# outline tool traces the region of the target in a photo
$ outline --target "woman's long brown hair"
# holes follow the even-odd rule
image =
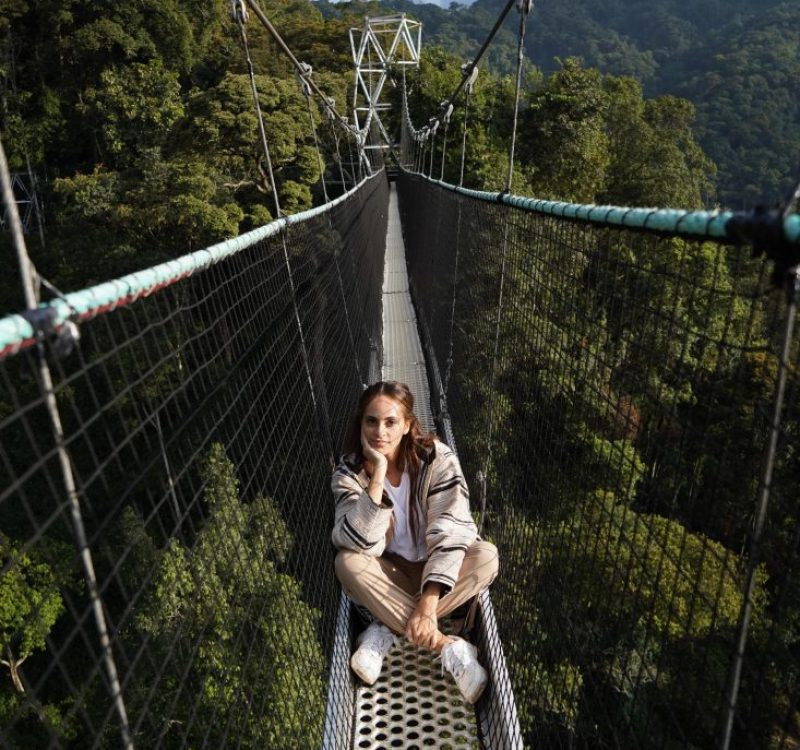
[[[358,463],[364,463],[361,442],[361,432],[364,413],[370,402],[377,396],[386,396],[400,404],[403,417],[410,421],[410,428],[407,434],[402,437],[399,449],[398,462],[400,470],[408,472],[410,483],[410,506],[408,515],[411,519],[412,532],[416,538],[418,521],[417,513],[410,510],[418,508],[417,485],[421,463],[417,449],[430,449],[436,436],[433,432],[423,433],[422,427],[413,410],[414,404],[414,397],[407,385],[398,381],[379,381],[366,388],[360,398],[351,424],[345,437],[344,446],[345,455],[354,455]]]

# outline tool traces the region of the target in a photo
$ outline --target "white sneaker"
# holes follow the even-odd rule
[[[488,675],[486,671],[477,660],[477,648],[472,644],[462,639],[456,639],[441,649],[441,657],[444,668],[452,675],[464,700],[470,704],[475,704],[480,697],[488,681]]]
[[[384,658],[395,644],[396,640],[395,636],[389,628],[376,620],[371,623],[357,638],[358,647],[351,657],[350,664],[353,671],[365,684],[371,686],[379,677]]]

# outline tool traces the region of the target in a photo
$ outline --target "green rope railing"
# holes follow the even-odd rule
[[[363,180],[349,191],[326,204],[289,216],[282,217],[249,232],[163,263],[43,303],[34,314],[12,314],[0,320],[0,359],[34,344],[36,335],[35,326],[36,321],[46,322],[48,329],[56,329],[69,320],[82,321],[112,309],[128,304],[218,263],[265,239],[276,235],[289,227],[329,211],[352,196],[368,181],[378,178],[379,172]]]
[[[751,240],[756,228],[774,224],[781,227],[780,239],[791,245],[800,245],[800,214],[792,214],[782,219],[778,211],[760,212],[742,212],[633,207],[589,204],[579,204],[526,197],[503,192],[494,192],[469,189],[431,178],[421,173],[414,173],[416,177],[423,179],[447,190],[484,201],[504,204],[530,212],[595,224],[669,234],[675,236],[694,239],[703,238],[733,241]]]

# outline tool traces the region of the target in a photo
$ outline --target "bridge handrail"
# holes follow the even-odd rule
[[[71,293],[43,303],[32,313],[12,314],[0,319],[0,360],[34,344],[37,321],[50,329],[56,329],[68,320],[83,321],[125,305],[156,292],[244,250],[260,241],[276,235],[290,225],[301,223],[329,211],[356,193],[364,184],[382,174],[382,170],[363,180],[348,191],[325,204],[291,215],[282,217],[244,234],[145,269]]]
[[[621,227],[655,233],[667,233],[674,236],[694,239],[705,238],[711,240],[737,242],[752,241],[780,226],[780,240],[791,245],[800,245],[800,214],[792,214],[782,218],[777,210],[741,212],[632,207],[590,204],[580,204],[527,197],[509,193],[481,191],[462,187],[415,172],[409,172],[415,176],[448,190],[483,201],[504,204],[530,212],[605,226]]]

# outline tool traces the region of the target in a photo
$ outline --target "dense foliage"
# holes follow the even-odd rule
[[[407,240],[420,313],[433,336],[438,362],[446,362],[449,412],[467,478],[485,474],[489,507],[484,532],[498,544],[503,568],[491,591],[527,747],[714,747],[725,712],[746,581],[751,582],[749,635],[734,732],[736,748],[790,747],[800,737],[798,636],[797,465],[798,408],[794,399],[785,410],[769,509],[769,525],[755,557],[751,545],[780,348],[781,295],[766,290],[762,264],[742,248],[594,228],[458,196],[409,178],[401,196],[409,230]],[[789,387],[796,395],[798,370],[790,368]],[[791,362],[799,356],[795,336]]]
[[[561,60],[574,56],[606,73],[637,78],[649,96],[667,94],[688,98],[697,108],[696,132],[701,146],[719,166],[717,195],[721,204],[735,209],[751,207],[759,203],[771,205],[785,198],[796,181],[800,146],[800,106],[796,94],[800,68],[800,4],[783,0],[765,0],[761,2],[701,0],[538,0],[528,23],[526,54],[546,74],[558,69]],[[405,11],[423,20],[425,38],[466,60],[472,59],[505,2],[501,0],[479,0],[468,7],[453,4],[448,11],[430,4],[417,5],[409,0],[387,0],[380,7]],[[512,12],[489,51],[486,64],[496,72],[510,72],[515,60],[517,15]],[[319,4],[325,14],[335,12],[324,1]]]
[[[0,87],[2,91],[2,134],[12,171],[26,173],[28,165],[39,175],[47,227],[46,248],[32,248],[39,271],[67,289],[86,286],[207,245],[268,221],[275,212],[265,160],[261,147],[244,52],[226,2],[215,0],[126,3],[58,0],[8,1],[0,5]],[[322,199],[319,165],[307,105],[289,65],[262,28],[251,22],[248,27],[250,47],[281,206],[289,214]],[[317,68],[316,80],[341,106],[349,76],[346,49],[346,23],[327,22],[306,2],[294,6],[277,2],[264,4],[299,57]],[[312,100],[313,118],[330,166],[333,147],[331,131]],[[12,283],[2,289],[4,311],[19,307]]]
[[[183,727],[191,727],[189,742],[224,746],[229,730],[221,718],[232,715],[247,717],[236,738],[242,747],[294,750],[318,746],[324,702],[324,659],[315,634],[319,614],[303,601],[301,587],[293,577],[281,572],[294,541],[273,500],[259,495],[251,503],[241,503],[235,469],[220,444],[213,444],[201,467],[208,516],[191,549],[175,537],[164,551],[158,551],[137,513],[128,507],[122,521],[121,543],[131,552],[125,575],[132,586],[155,571],[136,617],[134,631],[129,634],[132,646],[144,639],[152,656],[148,663],[155,673],[142,669],[125,697],[134,716],[144,715],[153,699],[149,691],[163,663],[181,662],[175,654],[195,652],[182,679],[181,692],[184,698],[172,707],[170,726],[175,727],[175,737],[164,737],[162,727],[155,723],[151,737],[145,727],[136,739],[142,746],[179,746],[187,740]],[[257,633],[252,640],[241,637],[243,633]]]
[[[463,433],[479,436],[491,412],[499,435],[489,479],[497,483],[502,463],[508,496],[519,496],[535,475],[540,512],[511,514],[507,529],[529,556],[504,562],[521,572],[498,594],[508,613],[525,605],[524,631],[505,644],[527,738],[565,731],[572,741],[600,747],[613,741],[593,720],[594,712],[653,729],[654,745],[673,746],[674,715],[698,748],[713,736],[713,700],[727,672],[727,647],[741,607],[742,547],[752,513],[753,469],[765,436],[751,425],[771,391],[776,368],[761,307],[743,310],[735,293],[755,286],[717,247],[667,240],[653,256],[622,240],[601,261],[548,256],[539,270],[527,253],[508,277],[507,295],[532,306],[527,322],[506,324],[496,393],[488,393],[488,359],[477,359],[456,384],[467,415]],[[14,169],[40,173],[46,210],[46,245],[31,241],[38,269],[64,288],[82,287],[194,249],[268,221],[274,213],[242,50],[222,0],[146,0],[137,4],[75,0],[0,0],[2,135]],[[795,6],[769,2],[755,23],[744,3],[697,2],[688,16],[683,4],[605,3],[601,27],[598,2],[537,4],[528,50],[543,71],[526,70],[513,191],[569,201],[696,207],[714,202],[714,157],[719,163],[721,200],[745,204],[786,187],[785,155],[798,147],[797,106],[789,85],[796,75],[797,37],[778,40],[772,17],[797,29]],[[310,747],[319,744],[325,663],[315,633],[319,616],[287,569],[292,536],[270,497],[241,497],[236,471],[221,445],[213,445],[189,470],[205,488],[191,540],[162,539],[145,511],[127,506],[115,518],[110,541],[129,551],[118,572],[123,588],[150,581],[128,615],[120,639],[149,648],[125,688],[131,711],[142,715],[164,698],[151,692],[152,679],[175,654],[187,657],[180,687],[169,697],[176,735],[160,736],[162,726],[136,726],[143,746],[223,743],[217,715],[248,716],[249,701],[262,707],[240,740],[243,747]],[[28,521],[3,516],[0,592],[0,649],[7,678],[0,688],[0,718],[14,716],[17,747],[50,732],[81,747],[73,704],[55,685],[45,703],[26,696],[24,670],[48,649],[48,637],[65,619],[65,596],[86,597],[54,530],[30,550],[11,528]],[[281,205],[290,212],[321,199],[320,171],[305,102],[286,60],[252,23],[250,41]],[[467,185],[491,189],[504,187],[511,122],[513,30],[504,28],[473,95],[465,161]],[[351,79],[346,29],[378,4],[338,6],[276,0],[262,3],[299,58],[312,64],[322,86],[342,104]],[[426,47],[420,74],[409,75],[411,117],[421,125],[456,85],[461,58],[470,56],[497,14],[495,0],[480,0],[469,9],[415,9],[448,51]],[[766,663],[797,650],[800,597],[780,551],[798,537],[792,507],[777,508],[781,532],[755,577],[755,648]],[[756,736],[768,743],[785,713],[797,724],[792,699],[800,680],[795,660],[773,670],[761,696],[750,686],[742,701]],[[457,333],[468,352],[491,351],[497,275],[483,252],[499,239],[485,234],[469,287],[477,308]],[[189,368],[177,355],[159,363],[156,382],[141,383],[120,401],[123,413],[154,393],[168,394]],[[550,295],[528,280],[546,267],[567,269],[584,295]],[[434,167],[452,182],[459,168],[462,124],[457,114],[450,126],[448,150],[434,154]],[[566,569],[581,586],[571,601],[547,601],[535,584]],[[550,424],[552,451],[531,452],[532,424]],[[334,148],[317,105],[312,104],[331,178]],[[0,277],[4,309],[20,307],[13,277]],[[466,465],[477,466],[482,444],[479,438],[460,444]],[[720,476],[718,447],[737,457],[737,471]],[[254,663],[243,650],[239,632],[251,634],[260,650]],[[772,639],[763,636],[778,600],[785,609]],[[558,641],[556,610],[576,627]],[[122,358],[108,366],[112,381],[133,364]],[[64,656],[79,683],[88,668]],[[783,467],[786,496],[797,469]],[[635,313],[670,306],[670,317]],[[671,687],[683,678],[692,687],[681,696]],[[548,345],[532,349],[531,326]],[[609,595],[598,617],[596,592]],[[654,419],[663,404],[675,418]],[[14,409],[0,400],[0,417]],[[278,707],[297,706],[287,718]]]
[[[571,57],[547,79],[532,70],[526,77],[520,113],[514,175],[513,193],[560,200],[668,207],[701,208],[710,198],[715,167],[699,146],[693,134],[694,107],[686,100],[668,96],[645,99],[641,85],[632,78],[604,75]],[[465,154],[465,185],[487,189],[503,189],[508,169],[508,146],[513,118],[514,79],[485,72],[478,79],[471,102]],[[419,85],[412,83],[409,100],[412,122],[422,124],[459,82],[458,59],[438,48],[423,51]],[[464,116],[458,113],[449,125],[444,174],[447,181],[458,181]],[[434,157],[434,174],[440,173],[443,137],[439,136]]]

